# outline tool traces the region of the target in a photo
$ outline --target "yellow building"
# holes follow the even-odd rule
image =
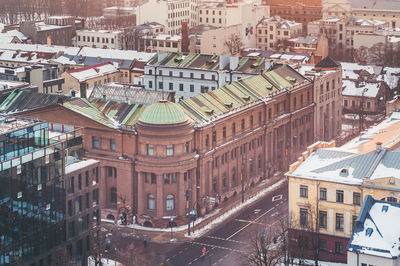
[[[61,76],[65,81],[63,94],[73,96],[88,97],[87,89],[95,88],[97,85],[101,85],[113,82],[120,82],[120,73],[118,67],[114,63],[110,62],[103,63],[91,66],[68,70],[62,73]]]
[[[292,222],[291,239],[293,244],[297,245],[296,252],[305,252],[294,256],[301,256],[313,258],[314,254],[313,250],[318,246],[320,260],[340,262],[347,262],[346,247],[353,230],[353,225],[359,212],[363,200],[368,194],[376,199],[396,202],[400,201],[400,120],[395,120],[396,116],[400,117],[399,113],[394,113],[390,118],[348,143],[339,148],[335,147],[335,142],[318,142],[309,147],[296,162],[291,165],[287,175],[289,182],[289,210]]]

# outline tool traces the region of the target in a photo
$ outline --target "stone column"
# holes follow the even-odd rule
[[[147,199],[144,199],[143,194],[144,189],[143,184],[144,174],[146,174],[142,172],[138,172],[137,177],[138,178],[137,183],[137,200],[138,200],[137,204],[138,208],[137,213],[139,217],[143,212],[143,207],[146,202]]]
[[[156,191],[157,189],[156,197],[156,201],[157,219],[161,219],[164,213],[164,207],[165,209],[164,202],[163,188],[164,186],[163,174],[157,174],[157,185]]]
[[[181,216],[185,214],[185,198],[184,193],[185,195],[185,189],[184,172],[179,172],[178,183],[177,196],[176,194],[175,203],[177,208],[177,212],[179,216]]]
[[[191,200],[191,206],[188,206],[192,209],[190,210],[196,209],[196,204],[197,200],[196,194],[197,196],[197,188],[196,177],[197,177],[196,173],[196,169],[194,168],[190,170],[192,173],[192,183]]]

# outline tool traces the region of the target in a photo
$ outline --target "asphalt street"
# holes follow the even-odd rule
[[[263,231],[271,225],[277,224],[280,214],[287,213],[288,209],[287,201],[288,197],[287,183],[285,182],[277,189],[268,193],[258,201],[232,217],[202,237],[191,241],[189,240],[182,243],[175,248],[167,252],[164,265],[175,265],[179,266],[184,265],[227,265],[231,266],[240,265],[246,265],[246,255],[251,249],[251,242],[255,235]],[[202,256],[203,247],[206,251],[205,256]]]

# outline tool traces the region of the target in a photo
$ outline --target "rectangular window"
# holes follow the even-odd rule
[[[320,200],[325,201],[327,200],[327,189],[325,188],[320,188]]]
[[[81,190],[82,188],[82,176],[80,173],[78,176],[78,190]]]
[[[226,127],[223,127],[223,133],[222,131],[223,138],[226,138]]]
[[[236,125],[234,122],[232,125],[232,135],[235,135],[236,131]]]
[[[74,193],[74,176],[70,177],[68,184],[68,193],[71,194],[69,193]]]
[[[336,216],[336,230],[339,231],[343,231],[344,229],[344,218],[343,214],[337,213]]]
[[[244,130],[245,128],[245,121],[243,118],[241,121],[241,129]]]
[[[190,84],[190,92],[194,92],[194,85],[192,84]]]
[[[301,185],[300,188],[300,197],[304,198],[308,198],[308,186]]]
[[[300,208],[300,226],[303,227],[307,227],[308,225],[308,209],[302,208]]]
[[[86,208],[89,208],[90,204],[90,197],[89,192],[87,192],[85,198],[86,196]]]
[[[183,84],[179,84],[179,89],[180,91],[184,91],[184,85]]]
[[[149,88],[152,88],[152,81],[149,81]]]
[[[335,241],[335,253],[338,254],[343,254],[344,252],[344,246],[343,242],[341,242],[337,241],[336,243]]]
[[[357,192],[353,192],[353,203],[354,205],[358,205],[359,206],[361,202],[361,194]]]
[[[212,134],[212,140],[215,145],[216,142],[216,131],[213,131]]]
[[[110,139],[110,150],[112,151],[116,151],[116,144],[115,139]]]
[[[320,250],[326,251],[327,249],[327,240],[325,239],[319,239],[319,246]]]
[[[344,199],[344,194],[343,190],[336,190],[336,202],[341,203],[343,203]]]
[[[185,142],[184,148],[184,152],[187,153],[191,152],[190,151],[190,142]]]
[[[170,82],[169,85],[169,90],[173,90],[173,83]]]
[[[327,212],[325,211],[319,211],[319,227],[321,228],[325,228],[326,230],[327,226]]]
[[[95,149],[99,149],[99,138],[96,136],[92,136],[92,147]]]
[[[80,196],[76,198],[75,201],[75,214],[76,214],[82,211],[82,207],[81,196]]]
[[[352,229],[354,232],[355,225],[357,218],[357,216],[353,215],[352,218]]]
[[[156,174],[152,173],[151,174],[151,184],[156,184],[157,183],[156,180]]]
[[[150,156],[154,156],[154,148],[153,144],[147,144],[147,155]]]
[[[170,179],[168,174],[164,174],[164,184],[169,184],[170,183]]]
[[[174,146],[173,144],[169,144],[168,146],[167,144],[166,151],[167,157],[175,156],[174,155]]]

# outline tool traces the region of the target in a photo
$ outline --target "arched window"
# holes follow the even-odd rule
[[[148,194],[148,209],[151,210],[155,210],[155,196],[152,194]]]
[[[174,210],[174,197],[171,193],[170,195],[167,195],[166,198],[166,211],[170,211]]]

